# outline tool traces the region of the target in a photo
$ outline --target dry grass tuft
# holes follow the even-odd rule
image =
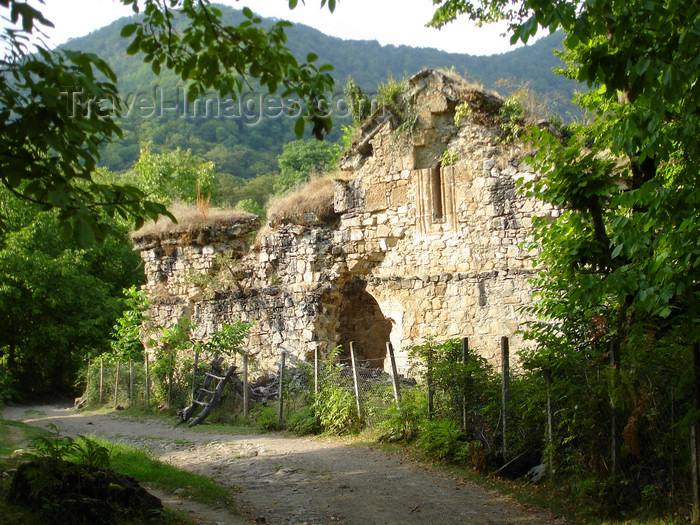
[[[268,224],[274,226],[287,223],[300,224],[306,224],[326,221],[335,217],[334,208],[334,176],[326,176],[313,179],[287,195],[275,198],[270,202],[267,215]]]
[[[267,225],[264,225],[258,230],[251,246],[251,251],[257,251],[262,249],[264,245],[264,240],[266,236],[270,235],[274,231],[273,228]]]
[[[451,68],[438,68],[436,71],[444,76],[462,91],[475,91],[473,90],[484,91],[484,85],[473,76],[465,71],[464,76],[457,73],[454,66]]]
[[[205,217],[199,207],[179,205],[173,205],[170,210],[179,222],[173,223],[168,217],[160,217],[157,222],[148,222],[141,228],[131,234],[132,239],[141,239],[149,237],[163,238],[166,234],[180,232],[196,232],[213,226],[233,223],[244,220],[251,220],[258,216],[236,209],[212,209],[207,208]]]
[[[210,195],[207,195],[206,199],[201,195],[200,188],[198,184],[197,189],[196,206],[200,214],[205,221],[208,217],[210,212]]]

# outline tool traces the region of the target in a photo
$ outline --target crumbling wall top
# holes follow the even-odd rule
[[[173,215],[178,219],[176,223],[166,217],[162,217],[156,222],[150,222],[131,234],[134,250],[139,251],[151,249],[156,245],[165,242],[183,245],[204,245],[220,240],[245,236],[261,227],[259,216],[238,210],[212,210],[203,215],[196,207],[182,208],[173,209]]]

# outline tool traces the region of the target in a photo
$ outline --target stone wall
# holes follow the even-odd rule
[[[309,360],[317,350],[324,355],[337,345],[355,341],[359,355],[379,367],[383,362],[386,341],[392,341],[402,370],[407,369],[407,349],[427,337],[470,337],[470,348],[495,361],[501,335],[511,337],[512,354],[523,346],[516,331],[528,319],[519,309],[531,302],[532,253],[523,248],[535,216],[555,216],[557,211],[517,194],[516,181],[537,176],[523,160],[527,152],[519,142],[503,143],[499,120],[494,116],[501,100],[468,86],[463,80],[430,70],[411,78],[408,95],[418,119],[413,135],[396,133],[396,118],[376,119],[365,126],[354,147],[341,164],[347,175],[335,181],[334,206],[336,215],[330,219],[278,226],[259,238],[254,248],[243,256],[240,247],[253,223],[244,221],[225,238],[212,236],[206,245],[182,233],[138,246],[144,257],[156,318],[167,323],[183,312],[191,314],[203,338],[221,323],[231,319],[256,320],[247,344],[261,372],[275,368],[280,350],[287,351],[291,360]],[[235,286],[223,287],[207,298],[195,287],[182,285],[183,275],[190,268],[209,273],[215,252],[233,252],[239,257]],[[457,125],[454,118],[455,108],[466,100],[469,105],[468,115]],[[441,166],[444,150],[451,152],[452,165]],[[159,289],[170,294],[158,300]]]

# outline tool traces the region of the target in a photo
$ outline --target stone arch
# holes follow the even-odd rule
[[[386,344],[390,339],[392,324],[391,320],[386,318],[382,312],[376,299],[366,291],[366,282],[354,279],[349,282],[342,288],[340,308],[338,318],[338,337],[343,349],[340,358],[350,358],[349,342],[354,341],[357,359],[375,368],[383,368],[386,355]]]

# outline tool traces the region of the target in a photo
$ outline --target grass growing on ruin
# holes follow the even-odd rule
[[[252,219],[254,215],[238,209],[207,209],[207,213],[202,213],[196,206],[174,205],[171,211],[178,221],[174,224],[168,217],[160,217],[157,222],[150,221],[138,230],[132,233],[132,239],[138,239],[152,237],[160,238],[171,232],[189,232],[193,233],[216,224],[231,223],[246,219]]]
[[[304,224],[310,213],[318,220],[322,221],[334,216],[334,184],[332,175],[312,179],[292,192],[273,199],[270,203],[267,216],[268,223],[274,226],[285,223]]]

